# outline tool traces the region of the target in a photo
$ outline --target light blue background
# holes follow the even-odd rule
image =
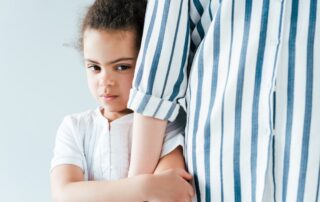
[[[77,40],[81,15],[93,0],[31,0],[27,1],[15,0],[0,0],[0,201],[7,202],[42,202],[51,201],[49,178],[49,169],[56,130],[65,115],[76,112],[84,111],[89,108],[94,108],[96,104],[89,93],[86,82],[84,69],[81,54],[76,50],[63,44],[74,44]]]

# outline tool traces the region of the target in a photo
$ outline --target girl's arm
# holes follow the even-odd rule
[[[185,171],[181,169],[170,170],[154,175],[143,175],[112,181],[83,181],[83,172],[79,167],[72,165],[61,165],[53,169],[51,173],[51,184],[53,197],[55,202],[66,201],[74,201],[78,202],[85,201],[110,201],[114,202],[121,201],[138,201],[136,202],[157,200],[162,201],[191,201],[192,197],[194,194],[192,187],[186,180],[190,180],[191,176]]]
[[[110,182],[104,181],[83,181],[83,171],[79,167],[72,165],[61,165],[53,169],[51,173],[51,186],[53,198],[55,202],[66,201],[106,201],[143,201],[146,197],[142,191],[144,182],[146,180],[146,176],[139,176],[132,178],[123,180],[119,180]],[[135,184],[138,186],[133,186]]]
[[[181,146],[178,147],[167,155],[161,158],[156,168],[154,173],[157,174],[169,169],[185,169],[185,164]]]

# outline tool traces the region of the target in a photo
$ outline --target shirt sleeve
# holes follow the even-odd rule
[[[179,146],[181,146],[184,151],[184,135],[186,119],[186,115],[184,111],[182,110],[180,110],[179,114],[175,120],[174,122],[169,122],[167,126],[166,131],[164,142],[161,153],[161,157],[162,157],[168,154],[178,147]]]
[[[184,103],[185,94],[187,83],[187,63],[189,51],[190,39],[188,7],[188,0],[149,0],[147,6],[144,29],[142,41],[135,72],[135,75],[127,107],[145,116],[149,116],[164,120],[173,121],[179,113],[180,103]]]
[[[84,156],[80,144],[81,146],[79,139],[79,135],[76,129],[76,121],[71,118],[72,117],[66,116],[68,117],[65,117],[59,128],[57,132],[54,149],[53,152],[53,157],[51,161],[51,167],[50,172],[55,167],[59,165],[68,164],[76,165],[77,166],[84,170],[83,162]]]

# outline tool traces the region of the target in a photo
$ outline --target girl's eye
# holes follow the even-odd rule
[[[118,65],[118,67],[117,65],[115,69],[118,71],[124,71],[130,68],[130,66],[128,65]]]
[[[88,70],[89,69],[94,72],[97,72],[101,71],[101,67],[100,67],[96,65],[90,65],[92,66],[88,66]]]

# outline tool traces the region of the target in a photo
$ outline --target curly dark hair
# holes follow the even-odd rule
[[[81,35],[79,40],[79,44],[81,51],[83,48],[83,35],[85,30],[89,28],[99,30],[122,30],[126,31],[128,30],[132,30],[136,32],[136,45],[139,50],[142,36],[144,21],[145,12],[146,8],[147,0],[96,0],[89,8],[83,20],[81,28]]]

